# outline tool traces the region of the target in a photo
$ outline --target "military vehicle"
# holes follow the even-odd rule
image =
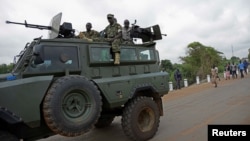
[[[21,24],[31,28],[45,29],[49,30],[48,39],[36,38],[30,43],[27,43],[19,55],[15,56],[16,61],[12,73],[0,75],[0,140],[36,140],[58,134],[63,136],[72,137],[81,135],[89,131],[94,127],[99,128],[105,127],[110,125],[116,116],[122,116],[121,123],[124,132],[131,140],[147,140],[153,137],[158,129],[160,118],[163,114],[162,96],[168,93],[168,73],[160,71],[159,65],[160,61],[155,40],[161,39],[161,35],[159,26],[151,26],[150,37],[143,33],[150,28],[138,28],[138,38],[140,34],[144,42],[141,44],[127,45],[121,44],[121,61],[120,65],[114,65],[112,56],[110,52],[111,45],[107,42],[93,42],[83,39],[74,38],[74,30],[71,23],[65,22],[60,26],[62,14],[61,12],[51,19],[50,26],[44,26],[25,23],[16,23],[7,21],[7,23]]]

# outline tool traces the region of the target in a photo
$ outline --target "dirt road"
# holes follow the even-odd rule
[[[163,97],[164,109],[164,115],[161,119],[160,126],[157,133],[151,141],[202,141],[207,140],[207,124],[250,124],[250,75],[243,79],[229,80],[223,80],[219,81],[219,86],[216,88],[213,87],[211,83],[205,83],[197,85],[193,85],[187,88],[183,88],[180,90],[172,91],[167,95]],[[130,141],[123,133],[120,123],[120,117],[117,117],[110,127],[102,129],[94,129],[90,132],[84,135],[77,137],[73,138],[69,138],[56,135],[49,138],[40,140],[41,141],[50,141],[54,140],[69,141],[98,141],[102,140],[125,141]]]

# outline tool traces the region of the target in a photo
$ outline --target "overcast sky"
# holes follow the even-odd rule
[[[117,19],[119,23],[123,25],[124,19],[129,19],[131,23],[136,19],[138,24],[142,27],[146,27],[158,24],[160,25],[162,33],[166,33],[168,36],[157,42],[157,49],[159,50],[161,59],[169,59],[173,63],[180,63],[179,56],[186,56],[186,48],[189,43],[197,41],[207,46],[211,46],[224,53],[227,58],[231,58],[233,48],[234,56],[241,57],[247,57],[250,46],[250,0],[66,0],[0,0],[0,64],[5,63],[7,64],[12,62],[14,56],[18,54],[24,47],[27,42],[31,42],[34,38],[42,36],[47,39],[48,31],[44,30],[32,29],[25,28],[25,26],[5,24],[6,20],[21,22],[25,20],[29,23],[35,24],[48,25],[52,17],[62,11],[62,22],[71,22],[77,31],[84,31],[86,22],[91,22],[94,30],[101,31],[109,24],[105,16],[109,13],[113,13]]]

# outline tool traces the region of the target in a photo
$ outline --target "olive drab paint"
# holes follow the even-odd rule
[[[137,44],[131,45],[121,44],[120,65],[114,65],[113,58],[111,50],[111,46],[109,42],[90,42],[87,40],[76,38],[68,38],[64,32],[58,31],[62,29],[67,31],[71,24],[69,23],[64,24],[64,28],[59,28],[62,14],[60,13],[52,19],[49,28],[50,31],[48,39],[36,38],[30,43],[26,44],[23,51],[19,55],[11,74],[0,74],[0,129],[11,133],[16,137],[20,139],[27,139],[34,140],[53,135],[58,133],[51,130],[46,123],[46,115],[42,112],[50,112],[50,109],[43,109],[45,107],[50,108],[50,105],[44,106],[45,97],[48,102],[55,92],[55,95],[61,91],[56,92],[56,87],[62,83],[66,83],[68,79],[73,82],[75,78],[78,82],[91,83],[92,90],[84,89],[80,92],[77,90],[72,90],[72,95],[77,95],[78,99],[71,99],[67,94],[63,95],[68,101],[78,101],[83,103],[76,107],[76,111],[81,110],[81,106],[84,106],[84,102],[88,102],[88,98],[91,98],[87,92],[95,91],[97,99],[101,99],[101,112],[96,115],[102,117],[109,116],[113,120],[114,116],[121,116],[125,105],[131,100],[136,99],[135,102],[141,102],[137,99],[142,99],[155,107],[149,99],[144,97],[152,97],[153,103],[157,103],[157,108],[161,117],[163,114],[163,109],[161,97],[169,92],[169,87],[168,81],[169,77],[167,72],[160,72],[160,62],[159,53],[156,48],[156,42],[152,41],[141,44]],[[70,112],[64,109],[63,105],[58,101],[54,102],[58,102],[59,110]],[[158,35],[154,37],[157,40],[162,38]],[[71,136],[71,134],[62,134],[60,135]],[[77,115],[77,113],[69,113],[72,115]],[[124,119],[129,121],[129,116]],[[97,121],[90,123],[94,125]],[[77,83],[79,88],[81,83]],[[160,33],[158,26],[157,32]],[[61,37],[57,36],[62,33]],[[82,134],[80,132],[75,135]],[[83,101],[80,100],[83,96]]]

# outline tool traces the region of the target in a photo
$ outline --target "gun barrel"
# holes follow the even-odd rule
[[[13,24],[26,25],[24,23],[20,23],[16,22],[6,21],[6,24]]]
[[[26,19],[24,23],[20,23],[16,22],[6,21],[6,24],[14,24],[25,25],[25,27],[30,28],[36,28],[41,30],[46,29],[46,30],[50,30],[53,28],[50,26],[45,26],[41,25],[29,24],[26,22]]]

